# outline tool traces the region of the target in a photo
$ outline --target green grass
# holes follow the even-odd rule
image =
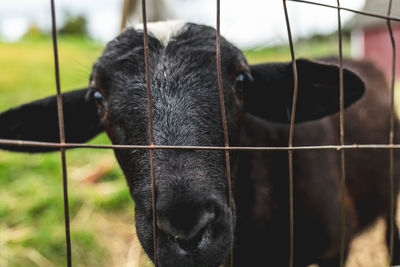
[[[0,150],[0,266],[65,266],[65,242],[60,153],[36,154],[11,153]],[[133,206],[126,183],[114,159],[113,151],[81,149],[68,151],[67,156],[69,179],[69,198],[71,222],[71,232],[74,266],[108,266],[111,258],[108,244],[104,244],[101,230],[107,225],[99,225],[95,218],[102,216],[108,219],[117,218],[127,222],[126,226],[133,233]],[[16,105],[55,93],[54,65],[51,39],[26,40],[15,43],[0,43],[0,111]],[[101,53],[104,46],[87,40],[61,38],[59,44],[59,53],[62,91],[64,91],[87,86],[92,64]],[[84,179],[93,174],[102,177],[100,182],[95,184],[85,183]],[[109,143],[107,137],[103,134],[91,142],[98,143]],[[99,164],[109,166],[97,174]],[[109,227],[114,227],[111,222]]]
[[[337,41],[333,38],[332,40],[320,41],[300,41],[294,45],[294,50],[296,58],[317,58],[327,56],[331,56],[338,55],[338,45]],[[283,61],[287,61],[291,60],[290,53],[290,49],[288,45],[282,45],[280,46],[272,47],[255,50],[245,51],[244,53],[249,63],[254,64],[266,62]],[[350,56],[350,44],[348,40],[344,40],[343,45],[343,52],[344,56]]]
[[[52,43],[50,39],[28,40],[30,39],[15,43],[4,43],[0,42],[0,68],[3,72],[0,76],[0,108],[7,108],[24,102],[55,93],[54,62],[53,55]],[[65,90],[87,86],[92,64],[100,55],[104,46],[87,40],[83,40],[71,38],[66,39],[61,38],[59,44],[59,55],[62,89]]]
[[[0,151],[0,266],[65,266],[65,240],[60,156],[57,152],[45,154],[28,154]],[[118,167],[111,150],[75,149],[67,152],[71,230],[74,266],[119,266],[123,264],[135,234],[133,222],[134,207],[121,171]],[[0,111],[23,103],[55,93],[54,63],[51,39],[27,39],[14,43],[0,42]],[[87,40],[62,37],[59,41],[59,52],[62,90],[64,91],[87,86],[92,64],[100,55],[104,45]],[[290,54],[287,46],[245,52],[250,63],[257,63],[269,61],[290,60]],[[336,42],[300,44],[296,47],[296,54],[305,57],[315,57],[337,53]],[[103,134],[91,141],[93,143],[109,143],[107,137]],[[98,183],[84,182],[92,176],[101,177]],[[346,42],[345,49],[346,54],[349,49]]]

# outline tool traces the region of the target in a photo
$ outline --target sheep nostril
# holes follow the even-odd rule
[[[159,229],[166,235],[169,241],[175,243],[182,249],[186,251],[192,251],[196,249],[205,235],[209,235],[211,232],[211,225],[214,219],[214,213],[204,213],[199,219],[195,225],[188,231],[184,231],[177,229],[170,224],[168,220],[158,220],[157,224]]]
[[[191,251],[196,249],[199,245],[204,236],[208,231],[209,233],[210,224],[207,225],[207,226],[202,229],[194,236],[190,239],[186,239],[182,237],[179,237],[175,239],[175,241],[179,246],[182,249],[186,251]]]
[[[169,234],[167,234],[168,240],[175,243],[179,245],[180,248],[186,251],[192,251],[196,249],[199,245],[204,236],[210,232],[210,224],[207,225],[202,229],[194,236],[192,236],[189,240],[187,237],[178,235],[173,236]]]

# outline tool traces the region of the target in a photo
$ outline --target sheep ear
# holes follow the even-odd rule
[[[265,119],[276,122],[290,122],[293,92],[293,74],[292,63],[271,63],[251,66],[252,81],[248,81],[245,88],[244,97],[245,110],[252,114]],[[296,122],[300,122],[319,119],[325,116],[333,114],[339,111],[339,97],[340,93],[339,76],[339,67],[308,60],[300,59],[296,61],[297,65],[299,86],[296,113]],[[344,105],[347,107],[362,97],[365,90],[364,84],[358,75],[344,67]]]
[[[50,142],[59,142],[59,131],[57,107],[57,100],[55,95],[19,106],[0,113],[0,139],[11,139]],[[95,103],[89,95],[89,89],[82,89],[62,94],[66,142],[79,143],[86,142],[104,130],[99,120]],[[14,151],[33,152],[41,152],[58,150],[55,148],[20,146],[1,145],[0,148]]]

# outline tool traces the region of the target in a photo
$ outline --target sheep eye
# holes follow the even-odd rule
[[[239,73],[236,78],[236,83],[243,83],[246,79],[246,78],[245,74],[241,73]]]
[[[243,93],[244,88],[246,83],[248,79],[248,75],[245,73],[241,72],[236,76],[235,83],[235,87],[238,93]]]
[[[102,95],[99,91],[97,91],[97,90],[93,92],[93,97],[97,106],[100,108],[102,108],[104,104],[104,99]]]

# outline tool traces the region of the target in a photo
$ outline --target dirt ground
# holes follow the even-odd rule
[[[102,228],[107,225],[105,229],[98,229],[102,231],[103,241],[109,243],[110,255],[110,259],[109,266],[146,267],[152,266],[146,255],[141,248],[135,232],[135,228],[133,224],[133,219],[128,219],[122,223],[120,218],[116,218],[112,220],[99,217],[96,219],[100,228]],[[382,218],[363,233],[354,239],[351,245],[349,257],[345,266],[348,267],[386,267],[388,255],[385,243],[385,231],[386,227]],[[400,221],[399,215],[396,222]],[[116,226],[110,228],[110,224]],[[312,265],[311,267],[317,267],[317,265]]]
[[[351,246],[349,255],[345,267],[387,267],[388,265],[387,261],[388,257],[388,254],[385,242],[385,232],[386,226],[382,218],[376,224],[353,240]],[[319,265],[312,265],[311,267],[316,267]]]
[[[351,247],[351,252],[348,259],[346,267],[373,267],[388,266],[388,254],[386,246],[385,237],[386,226],[384,221],[385,220],[381,219],[368,231],[364,233],[358,237],[352,242]]]
[[[386,267],[388,254],[386,248],[384,235],[386,226],[383,220],[379,220],[378,222],[365,232],[353,240],[349,256],[345,267]],[[120,225],[118,234],[114,231],[106,234],[113,236],[112,252],[111,250],[109,254],[113,256],[109,266],[144,267],[152,266],[149,262],[147,257],[141,248],[134,231],[134,227],[127,228],[126,225]],[[123,239],[115,238],[116,234],[124,238]],[[313,265],[309,267],[317,267],[317,265]]]

